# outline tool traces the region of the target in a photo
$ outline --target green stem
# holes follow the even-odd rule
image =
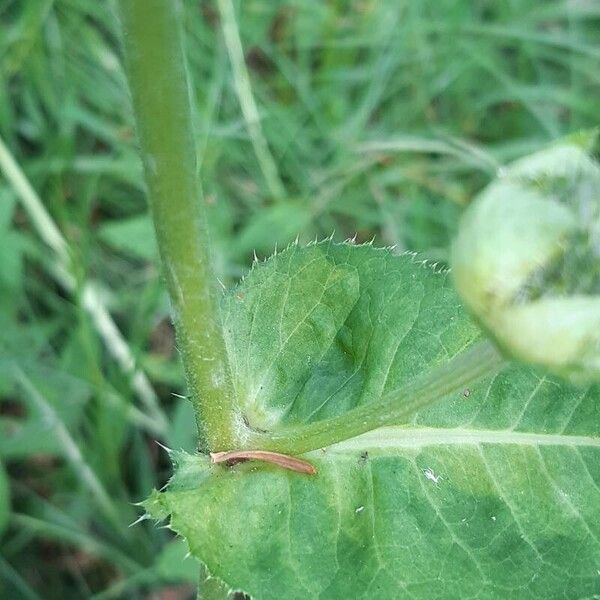
[[[185,368],[188,387],[195,410],[200,437],[207,450],[229,450],[233,444],[236,419],[229,366],[222,331],[218,302],[211,265],[205,210],[198,179],[186,69],[179,23],[180,3],[175,0],[120,0],[126,63],[151,210],[163,267],[173,307],[178,343]]]
[[[359,406],[342,415],[303,425],[294,426],[263,434],[252,433],[244,446],[292,454],[300,454],[321,448],[356,436],[383,426],[404,424],[420,410],[440,400],[450,394],[463,390],[482,378],[500,370],[506,363],[490,342],[484,341],[477,344],[468,350],[458,355],[445,364],[429,371],[427,375],[416,379],[399,389],[387,393],[379,400]]]

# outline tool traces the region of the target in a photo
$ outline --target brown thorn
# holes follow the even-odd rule
[[[310,475],[315,475],[318,471],[311,463],[297,458],[275,452],[255,450],[243,450],[239,451],[232,451],[209,453],[213,463],[219,463],[228,462],[233,463],[248,460],[257,460],[274,464],[283,468],[294,471]]]

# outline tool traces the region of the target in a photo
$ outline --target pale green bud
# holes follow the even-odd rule
[[[503,170],[498,176],[474,201],[464,214],[452,251],[452,268],[456,286],[464,301],[480,323],[509,356],[543,367],[577,382],[600,380],[600,166],[574,140],[565,142],[518,161]]]

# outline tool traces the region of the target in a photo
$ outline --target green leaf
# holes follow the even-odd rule
[[[257,599],[300,598],[440,598],[590,598],[600,590],[600,520],[600,387],[575,388],[520,366],[513,366],[417,414],[410,424],[377,430],[304,455],[319,471],[312,477],[254,461],[228,467],[212,464],[206,456],[174,452],[175,474],[166,492],[155,492],[144,506],[155,519],[170,516],[171,527],[185,537],[192,553],[232,590],[242,590]],[[343,413],[351,407],[378,399],[385,392],[454,357],[477,340],[478,332],[462,310],[447,275],[409,257],[367,247],[325,244],[303,249],[292,248],[258,266],[224,300],[227,341],[240,405],[251,428],[278,429]]]
[[[394,256],[389,251],[366,246],[339,245],[328,243],[301,249],[294,246],[253,270],[241,285],[227,296],[224,303],[225,334],[239,402],[251,427],[264,430],[279,425],[311,421],[340,414],[357,405],[375,399],[435,365],[445,362],[478,338],[479,332],[462,310],[446,273],[441,273],[410,255]]]
[[[100,239],[113,248],[134,257],[150,261],[154,260],[158,254],[154,230],[151,219],[145,214],[141,216],[137,216],[112,222],[104,223],[99,229],[99,235]]]

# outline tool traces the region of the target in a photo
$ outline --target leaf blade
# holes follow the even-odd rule
[[[374,431],[302,456],[317,467],[313,478],[255,461],[225,467],[213,464],[204,456],[175,454],[176,471],[169,488],[145,504],[148,511],[158,519],[170,515],[171,526],[186,538],[191,550],[216,577],[256,598],[513,598],[590,597],[599,590],[600,525],[594,517],[600,504],[600,386],[576,388],[522,366],[512,364],[508,369],[417,413],[411,423]],[[268,394],[262,398],[263,423],[275,429],[344,413],[446,361],[478,341],[479,333],[462,309],[445,273],[418,263],[412,256],[398,256],[368,248],[325,244],[305,250],[293,249],[258,267],[225,300],[229,352],[233,353],[238,392],[274,365],[286,376],[273,377]],[[314,304],[316,290],[332,275],[341,283],[327,301],[329,321],[314,341],[308,328],[295,339],[297,354],[281,351],[281,330],[290,332]],[[288,275],[296,276],[296,300],[303,308],[295,316],[285,312],[283,299]],[[300,360],[310,346],[313,361]],[[283,327],[271,325],[282,318],[289,319]]]

